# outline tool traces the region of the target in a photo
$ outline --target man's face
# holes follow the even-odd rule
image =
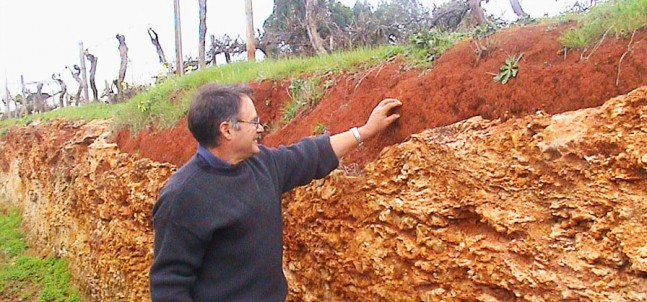
[[[260,152],[258,145],[258,142],[260,135],[264,130],[261,124],[252,100],[247,96],[241,96],[241,106],[239,114],[237,118],[239,127],[236,131],[235,127],[233,131],[232,147],[241,160],[248,158]]]

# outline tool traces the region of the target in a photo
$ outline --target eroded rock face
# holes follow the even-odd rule
[[[347,176],[342,171],[285,195],[285,271],[290,283],[290,301],[447,301],[465,299],[483,301],[581,301],[645,301],[647,292],[647,87],[611,100],[601,107],[552,116],[540,114],[502,122],[477,118],[414,135],[405,143],[385,149],[379,160],[368,165],[360,176]],[[66,257],[79,284],[94,301],[148,301],[148,269],[152,260],[151,209],[159,190],[176,167],[124,154],[105,139],[109,132],[107,121],[83,122],[57,121],[47,125],[34,125],[9,131],[0,144],[0,199],[22,208],[28,239],[42,251]]]
[[[482,301],[643,301],[647,300],[647,146],[647,88],[641,88],[628,95],[610,100],[601,107],[551,116],[540,114],[504,122],[488,121],[477,118],[414,135],[405,143],[384,150],[379,160],[368,165],[361,177],[351,178],[340,172],[306,187],[293,191],[285,201],[286,271],[291,282],[291,301],[445,301],[464,299]]]
[[[33,125],[9,132],[1,148],[6,162],[0,178],[0,196],[4,201],[20,207],[23,212],[23,225],[27,233],[28,241],[44,254],[52,254],[67,258],[74,277],[86,295],[95,301],[150,301],[148,287],[148,269],[152,261],[152,238],[151,210],[159,189],[175,168],[167,164],[156,163],[146,159],[137,161],[131,156],[119,152],[116,144],[105,143],[109,131],[107,121],[97,121],[88,123],[57,120],[50,125]]]

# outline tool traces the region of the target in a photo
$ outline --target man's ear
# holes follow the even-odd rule
[[[231,140],[232,138],[232,130],[233,130],[229,122],[226,121],[221,123],[220,122],[219,129],[221,137],[227,140]]]

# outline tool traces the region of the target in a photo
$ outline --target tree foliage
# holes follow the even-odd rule
[[[360,46],[404,42],[410,34],[414,33],[427,28],[431,25],[431,17],[427,8],[417,0],[400,0],[382,1],[374,8],[365,0],[358,0],[352,9],[335,0],[315,0],[316,17],[316,31],[323,41],[326,51],[333,51],[340,48],[352,48]],[[315,53],[308,31],[306,19],[306,0],[275,0],[273,12],[263,25],[264,32],[261,44],[265,45],[268,55],[273,57],[296,54],[311,54]]]
[[[490,0],[450,0],[439,6],[434,5],[431,11],[418,0],[382,0],[374,7],[365,0],[357,0],[353,7],[348,7],[337,0],[274,0],[273,12],[265,21],[256,41],[256,48],[261,50],[268,57],[275,57],[298,55],[306,55],[374,45],[408,43],[412,35],[423,33],[431,30],[454,31],[461,27],[484,26],[497,23],[492,16],[486,16],[481,4]],[[223,38],[212,42],[212,52],[227,53],[238,52],[237,43]],[[518,0],[508,0],[517,15],[522,18],[528,17]]]

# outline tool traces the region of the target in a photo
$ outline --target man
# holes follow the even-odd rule
[[[269,148],[257,144],[263,129],[252,100],[250,89],[240,85],[226,86],[207,84],[198,89],[188,113],[188,127],[199,144],[196,155],[172,176],[162,190],[153,210],[155,238],[154,261],[150,271],[151,296],[153,301],[284,301],[287,293],[287,285],[282,269],[282,216],[280,199],[283,192],[327,175],[338,166],[338,159],[365,140],[382,131],[398,118],[399,114],[389,114],[390,110],[402,104],[397,99],[385,99],[376,106],[365,125],[333,136],[308,137],[289,147]]]

